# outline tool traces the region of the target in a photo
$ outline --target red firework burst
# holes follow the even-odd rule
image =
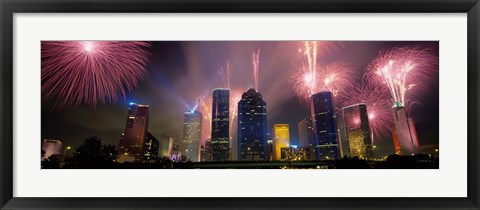
[[[45,100],[56,99],[54,107],[77,106],[83,104],[95,107],[97,103],[115,102],[120,97],[125,98],[127,93],[137,86],[140,80],[146,76],[147,72],[145,68],[148,62],[150,53],[148,51],[150,44],[146,42],[126,41],[43,41],[41,44],[41,67],[42,93]]]

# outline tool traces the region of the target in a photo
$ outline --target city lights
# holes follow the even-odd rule
[[[439,68],[438,64],[439,42],[435,41],[310,41],[102,41],[42,41],[41,47],[42,123],[42,168],[179,169],[397,169],[401,168],[438,169],[439,157],[439,99]]]

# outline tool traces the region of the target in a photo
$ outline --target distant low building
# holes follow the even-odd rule
[[[300,148],[294,145],[290,146],[292,147],[282,148],[281,149],[281,160],[294,161],[304,161],[309,159],[308,156],[308,148]]]
[[[182,161],[182,153],[178,144],[173,144],[172,150],[169,158],[174,162],[178,162]]]

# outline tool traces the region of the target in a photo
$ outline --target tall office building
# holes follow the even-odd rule
[[[290,145],[289,124],[274,124],[272,131],[273,143],[273,147],[274,151],[273,158],[275,160],[281,160],[282,158],[281,154],[282,148],[288,148],[291,146]]]
[[[266,102],[262,99],[262,95],[251,88],[247,92],[243,93],[242,98],[238,103],[238,160],[267,160],[267,117]]]
[[[211,134],[212,158],[213,161],[228,161],[229,159],[229,102],[229,97],[230,93],[229,89],[219,88],[213,90],[212,97],[212,119]]]
[[[355,156],[362,158],[373,158],[373,148],[371,135],[368,116],[367,111],[367,106],[362,103],[344,107],[342,109],[342,114],[344,118],[345,125],[350,156],[354,157]]]
[[[45,153],[43,157],[42,156],[42,160],[49,157],[53,155],[58,155],[62,154],[63,156],[63,146],[62,141],[58,140],[48,139],[44,139],[42,143],[42,149]]]
[[[144,153],[143,160],[144,163],[153,163],[157,161],[158,160],[159,148],[159,141],[149,132],[147,132],[147,135],[145,139]]]
[[[174,139],[173,138],[169,136],[164,135],[160,137],[159,153],[159,157],[161,158],[165,157],[169,157],[170,153],[171,153]]]
[[[308,147],[315,146],[315,135],[313,126],[312,119],[311,117],[306,117],[299,122],[298,123],[298,124],[299,146],[302,147],[306,148]]]
[[[118,162],[141,162],[143,159],[145,140],[147,134],[148,126],[149,105],[138,104],[134,103],[130,103],[128,113],[126,124],[124,131],[121,136],[118,147],[119,154]]]
[[[399,104],[400,103],[395,103],[393,109],[393,114],[395,129],[395,134],[394,138],[398,143],[399,148],[397,152],[400,155],[407,155],[416,154],[420,151],[418,150],[419,146],[418,139],[415,126],[413,119],[408,117],[406,108]]]
[[[198,162],[200,157],[198,156],[200,155],[199,150],[201,134],[202,124],[202,114],[197,111],[193,111],[189,112],[184,112],[184,126],[183,133],[182,152],[187,158],[194,162]]]
[[[316,139],[317,149],[317,157],[319,160],[338,159],[340,158],[339,146],[338,142],[336,120],[333,97],[332,93],[328,91],[324,91],[315,94],[311,96],[312,98],[310,106]]]

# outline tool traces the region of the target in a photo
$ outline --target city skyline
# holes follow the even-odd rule
[[[209,68],[209,80],[203,80],[212,88],[194,88],[202,84],[184,82],[206,72],[193,72],[197,70],[182,70],[192,73],[180,75],[186,78],[177,80],[179,75],[171,71],[152,71],[154,67],[164,69],[168,69],[168,65],[163,65],[155,56],[169,51],[165,49],[157,49],[159,43],[153,42],[152,50],[153,58],[147,68],[149,73],[154,79],[146,79],[133,91],[129,93],[126,100],[120,100],[114,104],[98,105],[94,108],[88,107],[69,107],[59,108],[52,111],[52,101],[42,101],[42,138],[61,139],[65,141],[65,145],[76,146],[89,136],[97,136],[105,142],[109,144],[117,145],[119,137],[115,140],[115,133],[119,126],[111,124],[119,123],[114,119],[123,117],[125,112],[120,110],[130,103],[148,104],[150,108],[150,121],[149,130],[154,136],[159,137],[164,135],[173,136],[174,141],[178,143],[182,140],[183,122],[177,125],[178,111],[182,108],[181,115],[195,109],[199,96],[217,88],[228,88],[224,86],[232,86],[229,91],[238,90],[242,93],[254,86],[258,86],[258,92],[263,95],[268,106],[267,115],[268,128],[272,128],[274,124],[288,124],[291,130],[290,135],[291,145],[299,145],[298,124],[304,118],[309,116],[310,110],[309,106],[301,103],[290,86],[290,76],[294,73],[296,61],[301,57],[296,50],[302,47],[298,42],[243,42],[239,43],[249,45],[247,49],[238,50],[245,53],[236,56],[242,58],[235,61],[235,55],[225,59],[218,59],[218,68]],[[428,109],[418,106],[410,109],[410,114],[417,124],[419,138],[424,145],[438,144],[438,78],[433,82],[432,89],[422,96],[433,100],[418,101]],[[326,56],[325,60],[339,61],[348,60],[342,51],[367,48],[371,55],[363,59],[360,65],[350,64],[357,71],[357,76],[361,76],[370,62],[380,51],[408,44],[421,45],[426,45],[438,53],[438,42],[342,42],[342,46],[332,50],[330,56]],[[239,46],[238,42],[189,42],[189,44],[200,48],[212,48],[216,45],[232,45]],[[375,143],[383,150],[394,150],[392,137],[387,135]],[[276,45],[281,45],[274,49],[283,48],[291,49],[287,55],[281,55],[284,51],[274,53],[277,57],[290,57],[289,61],[279,62],[283,59],[268,58],[275,50],[269,49]],[[186,50],[179,50],[177,45],[182,45],[182,42],[162,42],[160,46],[169,46],[169,50],[193,53],[191,48],[183,46]],[[274,65],[269,62],[287,63],[291,64],[290,70],[284,67],[276,72],[267,67]],[[65,130],[73,130],[75,125],[79,126],[81,130],[89,130],[86,132],[64,134],[58,127],[72,127]],[[230,78],[226,82],[224,77],[217,75],[222,68],[228,68],[229,62],[231,66]],[[252,75],[252,62],[249,57],[253,54],[259,57],[256,72],[258,76]],[[69,119],[66,121],[74,123],[60,126],[55,126],[57,119]],[[156,102],[155,97],[169,99],[174,102],[162,104],[160,99]],[[201,62],[201,58],[195,58],[197,66],[208,65]],[[192,86],[183,94],[178,94],[185,86]],[[274,83],[268,81],[270,75],[280,75],[275,77]],[[151,92],[159,84],[162,89]],[[356,78],[352,83],[360,83],[361,79]],[[232,55],[241,53],[230,49]],[[235,138],[235,134],[230,133],[230,137]],[[296,110],[296,112],[289,112],[285,110]],[[169,58],[175,56],[164,54]],[[167,106],[174,103],[178,106]],[[173,84],[175,82],[181,83],[183,85]],[[55,132],[58,128],[62,132]],[[197,80],[202,81],[202,76]],[[194,64],[182,64],[188,66]],[[104,112],[98,115],[98,111]],[[97,120],[93,122],[95,115]],[[436,115],[432,114],[437,110]],[[170,61],[166,63],[172,65]],[[192,89],[194,93],[189,93]],[[229,142],[233,143],[234,139]],[[200,67],[192,67],[196,69]]]

